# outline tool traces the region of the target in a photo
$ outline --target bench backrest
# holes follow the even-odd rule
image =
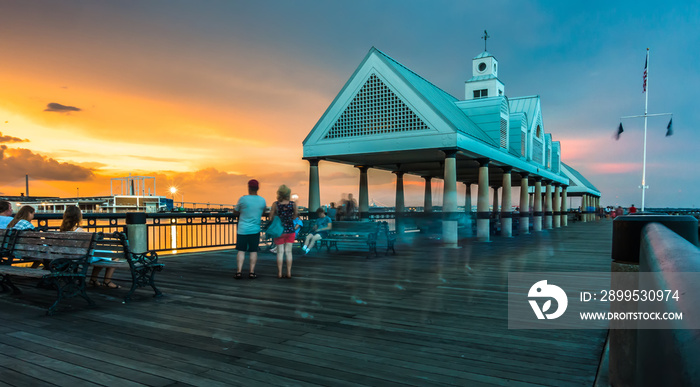
[[[27,260],[56,259],[63,258],[79,260],[88,258],[92,255],[96,234],[85,232],[42,232],[23,230],[17,232],[11,253],[12,258],[19,260]]]
[[[377,234],[380,230],[381,225],[377,222],[348,221],[336,221],[332,223],[330,233],[366,235],[367,234]]]
[[[118,232],[104,234],[99,232],[95,246],[93,259],[102,258],[107,258],[110,260],[114,260],[115,258],[127,261],[129,257],[129,247],[128,240],[124,233]]]
[[[4,229],[0,229],[0,262],[5,263],[5,261],[9,256],[11,248],[10,237],[11,231]]]

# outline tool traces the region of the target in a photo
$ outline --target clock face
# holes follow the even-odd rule
[[[480,62],[482,63],[479,63],[478,67],[478,71],[481,72],[485,71],[487,66],[485,62]]]

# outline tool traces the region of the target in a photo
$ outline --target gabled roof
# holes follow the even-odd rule
[[[441,177],[444,172],[443,163],[446,150],[457,150],[456,157],[460,174],[458,178],[464,181],[474,181],[478,172],[476,159],[487,158],[496,166],[510,166],[515,170],[539,175],[550,180],[568,183],[564,175],[552,172],[502,148],[500,142],[502,112],[511,109],[486,107],[491,111],[471,114],[492,115],[494,120],[477,123],[461,108],[463,104],[481,104],[487,101],[461,101],[444,91],[373,46],[303,141],[303,158],[308,159],[318,159],[350,165],[365,166],[388,171],[400,171],[421,176]],[[498,122],[497,130],[493,131],[491,127],[482,123]],[[498,182],[500,169],[493,168],[494,177]],[[497,97],[506,104],[506,97]],[[498,131],[499,136],[489,135]]]
[[[531,128],[534,120],[536,119],[540,104],[539,96],[535,95],[536,96],[517,97],[509,98],[510,112],[513,113],[520,112],[525,113],[528,121],[528,128]]]
[[[401,84],[396,84],[392,86],[412,89],[421,101],[431,107],[431,110],[439,116],[451,127],[454,132],[459,132],[486,143],[492,146],[497,146],[488,135],[456,106],[457,99],[374,47],[372,47],[364,59],[313,129],[302,143],[306,144],[317,130],[326,130],[326,125],[330,126],[334,124],[326,119],[330,113],[355,96],[347,94],[349,85],[358,82],[356,78],[368,72],[375,72],[381,79],[389,76],[396,77],[402,80]],[[377,67],[377,59],[385,64],[393,74],[382,74],[383,69]],[[414,106],[417,101],[407,101]]]
[[[570,166],[562,162],[561,164],[562,172],[565,176],[569,178],[570,184],[566,192],[573,193],[586,193],[595,195],[599,197],[602,193],[579,172]]]
[[[496,145],[487,134],[464,114],[465,113],[454,104],[459,100],[428,81],[381,51],[373,47],[370,53],[374,50],[379,55],[396,70],[431,104],[447,119],[459,130],[476,138],[486,142],[492,145]]]

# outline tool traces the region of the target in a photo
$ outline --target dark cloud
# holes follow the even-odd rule
[[[81,111],[81,109],[76,107],[63,105],[58,103],[49,103],[44,111],[51,112],[67,113],[68,112],[76,112]]]
[[[0,134],[0,143],[11,143],[28,142],[29,140],[6,135],[3,135],[1,131]]]
[[[59,162],[51,158],[34,153],[27,149],[8,149],[6,145],[0,145],[0,168],[3,172],[3,179],[7,181],[23,177],[27,174],[36,179],[59,181],[82,181],[91,180],[94,176],[92,170],[73,164]]]

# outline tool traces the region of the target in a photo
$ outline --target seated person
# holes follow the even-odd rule
[[[0,229],[6,229],[8,224],[13,220],[12,213],[12,206],[8,201],[4,200],[0,200]]]
[[[35,211],[33,207],[26,205],[22,206],[15,216],[9,223],[6,229],[23,230],[34,230],[35,228],[31,222],[34,217]],[[37,268],[44,263],[44,268],[48,267],[48,261],[36,261],[32,263],[32,268]]]
[[[319,208],[316,212],[318,216],[313,227],[311,232],[307,236],[304,243],[303,250],[307,255],[313,247],[315,243],[323,238],[328,236],[328,232],[332,227],[332,222],[331,218],[325,215],[323,208]]]
[[[7,225],[7,229],[24,230],[33,230],[35,227],[31,222],[34,218],[35,211],[33,207],[26,205],[22,206],[15,216],[13,220]]]
[[[63,215],[62,223],[59,229],[60,232],[85,232],[80,226],[83,218],[81,211],[76,205],[69,205],[66,209]],[[116,268],[112,267],[105,269],[104,279],[101,284],[98,280],[98,276],[103,267],[97,266],[93,266],[91,277],[87,285],[92,287],[103,286],[112,289],[117,289],[122,287],[112,282],[112,276]],[[102,259],[93,259],[91,263],[93,263]]]

